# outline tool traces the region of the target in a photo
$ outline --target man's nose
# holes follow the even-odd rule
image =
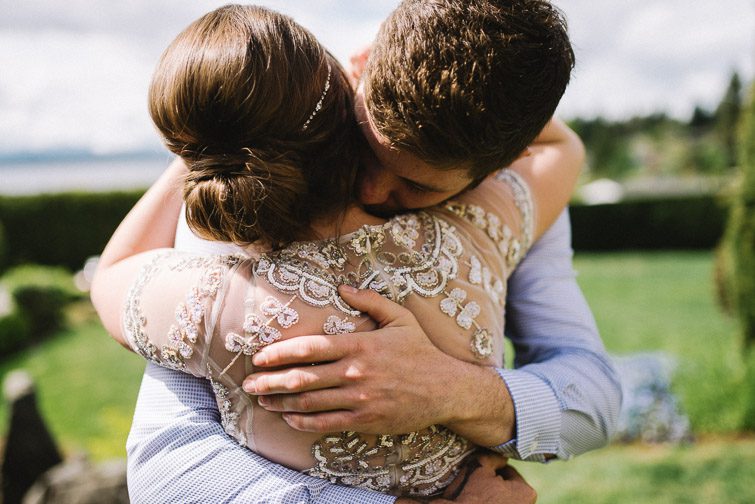
[[[393,186],[393,181],[391,175],[382,169],[369,168],[365,170],[360,182],[360,200],[363,205],[382,205],[388,202],[391,197]]]

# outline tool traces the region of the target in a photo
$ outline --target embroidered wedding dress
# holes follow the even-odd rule
[[[257,350],[275,341],[311,334],[339,334],[374,329],[374,321],[349,307],[336,292],[340,283],[375,290],[411,310],[437,348],[457,358],[487,366],[503,366],[503,313],[507,278],[531,243],[533,228],[533,206],[528,187],[517,174],[504,170],[475,189],[475,203],[465,195],[435,208],[395,217],[382,225],[366,226],[335,241],[299,242],[277,252],[248,257],[236,256],[199,256],[171,250],[155,251],[131,288],[123,312],[124,331],[132,348],[152,362],[209,379],[216,395],[224,429],[240,443],[275,462],[342,484],[395,494],[424,496],[437,494],[452,481],[474,445],[440,425],[401,435],[369,435],[352,432],[321,434],[294,431],[277,414],[261,408],[240,386],[244,378],[255,370],[250,360]]]

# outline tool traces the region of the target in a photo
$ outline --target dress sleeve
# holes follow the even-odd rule
[[[123,308],[122,321],[127,341],[134,351],[151,361],[162,366],[183,371],[201,377],[206,376],[207,354],[215,320],[215,313],[232,274],[242,260],[235,256],[197,256],[170,250],[149,253],[146,261],[129,291]]]

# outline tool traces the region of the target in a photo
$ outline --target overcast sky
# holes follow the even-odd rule
[[[0,153],[57,149],[89,149],[103,153],[153,148],[159,144],[146,112],[146,93],[150,75],[161,52],[182,28],[200,15],[227,2],[196,0],[112,0],[22,1],[0,0]],[[752,78],[755,58],[755,0],[555,0],[556,4],[565,12],[578,59],[576,72],[558,113],[564,117],[605,115],[615,119],[662,110],[686,119],[696,104],[712,107],[718,102],[732,71],[736,69],[748,81]],[[397,4],[396,0],[270,0],[258,2],[291,15],[314,33],[344,62],[353,50],[370,42],[386,14]]]

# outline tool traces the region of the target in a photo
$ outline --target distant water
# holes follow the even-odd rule
[[[145,159],[65,161],[45,161],[22,163],[7,163],[0,161],[0,195],[26,195],[75,191],[99,192],[117,190],[144,189],[150,186],[166,168],[170,161],[167,156]]]

